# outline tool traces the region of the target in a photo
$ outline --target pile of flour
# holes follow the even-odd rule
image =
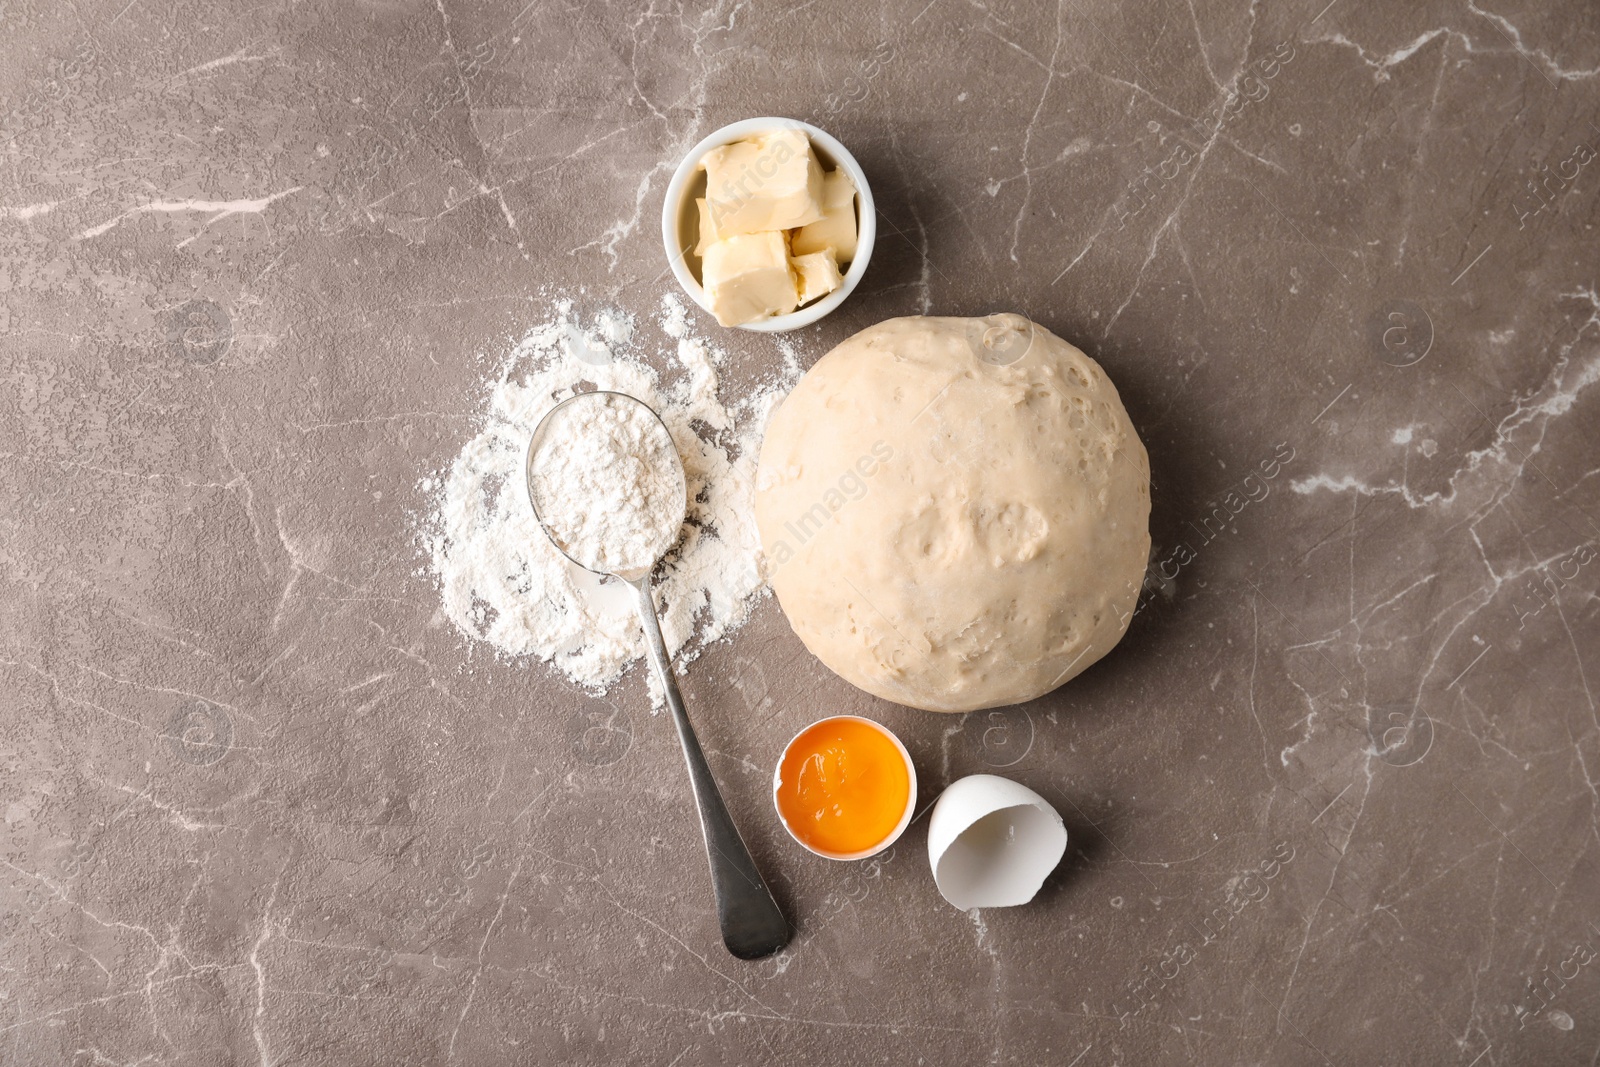
[[[585,567],[631,579],[647,572],[677,538],[685,508],[685,486],[675,444],[657,417],[644,405],[609,391],[581,395],[553,410],[541,425],[541,442],[530,459],[529,478],[537,515],[565,553]]]
[[[665,376],[639,357],[638,322],[624,311],[602,310],[585,323],[570,300],[562,300],[501,359],[489,384],[480,433],[468,441],[448,470],[420,484],[431,505],[424,526],[425,547],[447,616],[461,631],[507,657],[533,656],[553,664],[577,684],[601,692],[643,654],[643,639],[631,591],[620,582],[603,580],[570,562],[548,541],[536,520],[525,488],[524,459],[535,426],[555,404],[587,386],[632,394],[660,413],[684,462],[689,510],[681,541],[669,552],[653,580],[664,638],[677,659],[686,661],[742,623],[765,588],[759,569],[760,547],[753,517],[753,486],[761,436],[770,413],[801,374],[791,351],[784,353],[781,369],[742,398],[726,402],[720,397],[717,372],[725,354],[691,332],[684,304],[671,295],[663,298],[655,325],[662,338],[658,362],[671,368]]]

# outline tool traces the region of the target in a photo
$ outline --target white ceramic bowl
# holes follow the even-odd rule
[[[971,775],[948,785],[935,804],[929,823],[928,852],[937,888],[949,903],[960,909],[1013,906],[1029,902],[1064,855],[1068,835],[1059,813],[1039,794],[1013,781],[995,775]]]
[[[777,117],[758,117],[731,123],[701,140],[678,165],[668,185],[662,209],[662,231],[664,246],[671,268],[682,288],[701,308],[710,311],[710,301],[699,281],[699,261],[687,236],[692,231],[696,197],[703,194],[705,177],[698,163],[712,149],[771,129],[790,128],[804,131],[825,170],[843,167],[857,189],[858,246],[839,289],[789,314],[742,324],[736,328],[760,332],[787,332],[815,323],[840,305],[848,297],[865,273],[877,235],[875,204],[864,172],[843,144],[822,130],[802,121]]]
[[[818,856],[834,860],[849,861],[867,858],[888,848],[901,836],[912,820],[917,799],[917,776],[910,754],[896,735],[881,723],[863,717],[851,715],[829,716],[807,725],[786,744],[775,769],[773,783],[774,805],[780,822],[796,842]],[[868,849],[852,853],[834,853],[813,848],[798,836],[789,823],[777,798],[782,782],[782,769],[790,749],[803,734],[821,723],[836,720],[850,720],[867,725],[887,737],[893,744],[904,761],[909,781],[909,791],[904,811],[892,832],[880,842]]]

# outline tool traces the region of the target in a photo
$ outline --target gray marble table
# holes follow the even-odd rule
[[[1600,10],[1586,0],[1213,0],[1035,5],[970,2],[602,5],[454,0],[244,4],[202,0],[10,0],[0,5],[0,813],[0,1060],[7,1064],[1065,1064],[1594,1064],[1600,1047],[1600,169]],[[667,290],[656,220],[672,163],[715,126],[759,113],[812,120],[849,144],[874,182],[883,230],[864,285],[838,313],[793,339],[804,365],[859,328],[894,314],[1025,312],[1095,355],[1117,382],[1152,457],[1157,582],[1119,649],[1058,693],[1016,710],[949,719],[875,702],[824,671],[794,638],[774,601],[694,665],[686,692],[726,792],[797,931],[784,956],[742,964],[718,946],[705,866],[670,722],[649,714],[639,671],[613,692],[627,736],[604,760],[582,760],[568,737],[580,694],[540,664],[494,662],[445,625],[417,552],[418,481],[462,447],[480,400],[480,356],[528,326],[555,289],[646,315]],[[1073,833],[1067,858],[1031,907],[965,914],[942,903],[926,870],[924,819],[881,861],[844,868],[805,856],[769,815],[769,769],[790,732],[824,710],[879,716],[908,742],[928,796],[954,777],[999,767],[1056,802]],[[772,338],[727,332],[735,385],[777,365]]]

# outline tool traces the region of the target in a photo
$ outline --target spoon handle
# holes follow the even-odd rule
[[[630,582],[639,597],[639,609],[650,659],[664,690],[688,766],[708,856],[721,930],[726,948],[736,957],[753,960],[773,953],[789,942],[790,929],[732,820],[691,725],[670,665],[670,658],[660,630],[647,575]]]

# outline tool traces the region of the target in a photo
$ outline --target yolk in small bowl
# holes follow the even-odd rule
[[[880,728],[856,719],[841,717],[822,720],[804,731],[791,742],[782,759],[776,795],[777,807],[792,833],[808,847],[827,854],[850,855],[872,849],[895,832],[910,802],[910,777],[900,747]]]

